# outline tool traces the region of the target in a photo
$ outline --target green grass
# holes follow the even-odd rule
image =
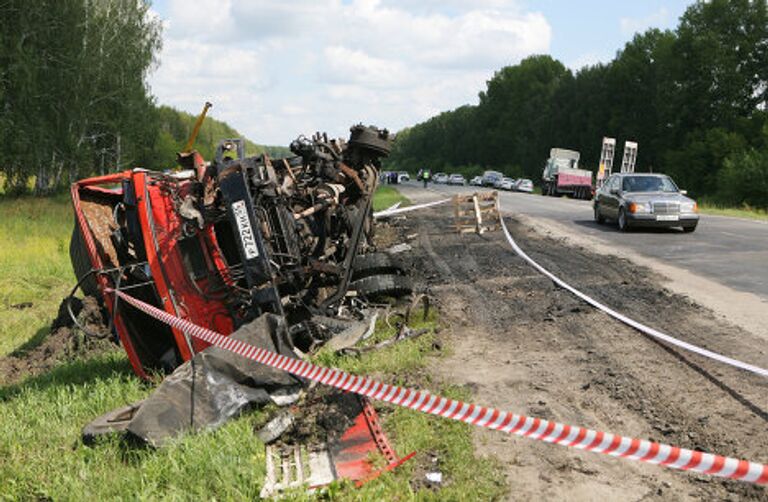
[[[79,440],[80,429],[87,422],[106,411],[143,398],[151,392],[151,388],[134,377],[122,352],[116,351],[104,355],[59,366],[49,373],[0,390],[0,474],[0,484],[4,487],[2,496],[9,499],[52,498],[63,500],[132,498],[139,499],[257,499],[265,473],[263,448],[253,432],[254,424],[264,420],[260,413],[249,413],[213,432],[185,435],[160,450],[128,448],[116,440],[103,441],[94,447],[85,447]],[[417,458],[358,490],[345,483],[332,486],[329,491],[336,500],[487,500],[501,497],[506,489],[495,461],[474,458],[470,426],[429,416],[409,410],[387,406],[380,415],[399,456],[417,451]],[[431,332],[419,338],[359,356],[339,356],[323,351],[315,358],[322,364],[330,364],[356,373],[376,375],[390,383],[409,384],[431,382],[422,370],[432,351],[433,336]],[[428,454],[438,456],[446,484],[440,491],[414,491],[410,483],[415,470],[426,462]],[[369,344],[391,337],[395,332],[380,322]],[[458,399],[470,399],[466,389],[446,387],[441,389],[445,395]],[[428,320],[412,323],[413,328],[434,329],[438,323],[434,314]],[[296,491],[288,499],[310,499],[304,493]]]
[[[153,388],[134,376],[123,352],[118,349],[107,354],[63,363],[49,372],[0,389],[0,499],[53,499],[60,500],[105,499],[237,500],[257,499],[265,473],[264,448],[252,430],[265,418],[262,412],[249,413],[212,432],[185,435],[159,450],[129,448],[117,440],[102,441],[94,447],[85,447],[80,440],[81,427],[104,412],[146,397]],[[71,211],[66,197],[47,199],[0,199],[0,326],[2,354],[43,337],[59,303],[74,281],[68,258],[68,242],[71,229]],[[289,501],[322,498],[339,500],[486,500],[502,498],[506,489],[497,461],[475,458],[470,426],[383,404],[379,412],[392,443],[401,457],[415,450],[418,457],[358,490],[347,483],[333,484],[324,495],[310,496],[300,491],[288,494]],[[412,323],[413,328],[429,328],[429,334],[357,357],[321,352],[314,358],[321,364],[333,365],[351,372],[372,375],[387,382],[420,387],[458,399],[470,399],[468,390],[433,382],[425,368],[436,355],[433,348],[434,330],[439,322],[434,312],[429,319]],[[445,482],[438,491],[412,489],[411,479],[432,453],[438,457]],[[395,332],[380,321],[369,344],[391,337]],[[11,309],[9,305],[32,300],[34,307],[24,310]],[[394,189],[386,186],[385,197],[400,197]]]
[[[68,252],[68,247],[72,229],[72,212],[68,196],[62,195],[50,198],[24,197],[20,198],[0,197],[0,356],[5,355],[26,342],[36,334],[39,338],[47,334],[47,326],[56,314],[59,303],[74,283]],[[32,302],[31,308],[18,309],[12,306]]]
[[[726,207],[719,205],[706,202],[701,202],[699,206],[700,213],[705,214],[725,216],[743,218],[757,220],[768,221],[768,211],[757,208],[752,208],[748,206],[740,208]]]
[[[410,204],[410,200],[401,195],[397,189],[393,187],[385,185],[380,185],[375,192],[373,202],[373,211],[380,211],[388,208],[400,201],[404,207]]]
[[[69,363],[55,369],[49,374],[0,391],[0,422],[4,424],[0,431],[0,485],[4,486],[0,496],[9,499],[99,500],[124,498],[147,499],[209,499],[214,496],[224,499],[256,499],[264,469],[263,447],[253,438],[252,423],[257,415],[251,414],[212,433],[185,436],[160,450],[129,449],[116,440],[106,441],[92,448],[83,446],[79,440],[81,427],[96,416],[114,408],[145,397],[151,390],[133,375],[122,353],[115,352],[85,361]]]

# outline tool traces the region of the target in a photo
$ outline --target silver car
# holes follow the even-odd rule
[[[436,173],[433,178],[433,182],[437,184],[446,184],[448,181],[448,175],[445,173],[439,172],[441,173]]]
[[[678,188],[671,178],[662,174],[621,173],[610,176],[596,193],[593,204],[595,222],[602,223],[607,219],[615,220],[620,230],[625,231],[631,227],[681,227],[686,232],[694,232],[699,220],[697,203]]]
[[[528,179],[518,179],[513,187],[515,191],[531,193],[533,192],[533,182]]]
[[[508,177],[504,177],[494,186],[497,188],[510,191],[512,190],[516,181],[515,179]]]

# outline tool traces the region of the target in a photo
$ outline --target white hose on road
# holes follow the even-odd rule
[[[520,248],[512,237],[502,217],[500,218],[503,231],[509,243],[517,254],[544,275],[560,286],[591,305],[623,323],[628,325],[645,334],[668,343],[722,363],[766,377],[768,377],[768,370],[725,356],[680,340],[669,335],[660,332],[636,321],[606,306],[589,296],[576,289],[557,277],[532,259]]]
[[[432,202],[420,204],[399,208],[394,209],[390,208],[380,211],[372,213],[374,218],[386,217],[408,212],[433,206],[449,202],[453,199],[449,198]]]

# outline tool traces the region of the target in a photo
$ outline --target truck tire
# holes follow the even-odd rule
[[[402,270],[394,264],[391,257],[384,253],[370,253],[356,256],[353,263],[352,280],[360,279],[374,275],[389,274],[397,274]]]
[[[79,223],[75,221],[70,244],[69,252],[71,262],[75,276],[78,282],[82,280],[80,284],[81,289],[86,296],[100,297],[95,276],[90,273],[92,266],[85,242],[79,227]]]
[[[687,233],[691,233],[695,231],[697,227],[697,224],[693,224],[695,225],[685,226],[683,227],[683,231]]]
[[[351,285],[351,289],[355,290],[359,295],[372,300],[388,297],[401,297],[412,293],[412,284],[409,278],[404,276],[388,274],[386,275],[375,275],[354,281]]]

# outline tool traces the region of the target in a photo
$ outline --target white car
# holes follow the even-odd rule
[[[464,176],[460,174],[451,174],[448,180],[448,184],[451,185],[464,185],[466,184],[466,180]]]
[[[469,184],[475,186],[482,186],[482,177],[480,176],[475,176],[470,180]]]
[[[515,180],[511,178],[507,177],[503,177],[498,183],[495,187],[504,190],[512,190],[514,186],[515,182]]]
[[[514,186],[514,190],[522,192],[533,193],[533,182],[528,179],[519,179]]]
[[[433,178],[433,182],[437,184],[444,184],[448,182],[448,175],[445,173],[436,173]]]
[[[400,171],[399,173],[398,171],[398,183],[402,183],[410,181],[409,173],[408,173],[404,171]]]

